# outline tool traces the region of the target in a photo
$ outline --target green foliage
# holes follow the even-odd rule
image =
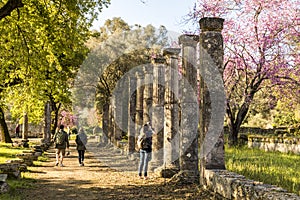
[[[24,6],[14,10],[7,16],[0,21],[0,62],[1,66],[0,77],[0,106],[9,105],[14,119],[19,118],[26,112],[29,118],[29,122],[39,123],[43,116],[44,103],[50,100],[53,104],[62,103],[67,105],[71,103],[70,93],[74,78],[80,65],[85,58],[88,52],[88,48],[84,45],[90,33],[89,29],[92,25],[93,20],[97,17],[98,13],[105,6],[109,4],[110,0],[93,0],[65,1],[61,0],[57,1],[45,0],[28,0],[22,1]],[[1,7],[5,4],[1,3]]]
[[[300,155],[288,154],[281,153],[277,152],[266,152],[256,149],[251,149],[244,147],[232,148],[226,147],[225,160],[226,158],[226,168],[230,171],[232,171],[245,176],[246,178],[263,182],[267,184],[277,185],[278,186],[286,189],[290,192],[297,193],[295,194],[300,195],[300,167],[298,163],[300,162]]]
[[[287,104],[288,103],[282,101],[278,101],[277,105],[274,111],[274,123],[279,126],[292,126],[295,124],[300,123],[300,120],[298,119],[296,114],[300,111],[297,109],[297,105],[293,105]]]
[[[276,91],[271,94],[264,89],[256,93],[255,100],[251,105],[245,121],[243,124],[245,126],[265,128],[272,128],[276,127],[285,126],[291,128],[298,128],[300,121],[300,108],[299,104],[288,96],[286,97],[276,97],[282,94],[277,94]]]
[[[80,68],[75,84],[76,87],[73,94],[75,103],[75,105],[80,113],[85,107],[94,108],[96,101],[96,107],[98,112],[101,112],[104,105],[110,101],[110,98],[117,83],[129,70],[137,66],[150,62],[151,56],[160,51],[163,47],[167,45],[166,29],[162,26],[157,30],[151,25],[144,27],[138,25],[130,26],[120,18],[114,18],[111,20],[107,20],[104,26],[100,28],[100,32],[96,38],[93,38],[87,43],[92,50],[88,57]]]

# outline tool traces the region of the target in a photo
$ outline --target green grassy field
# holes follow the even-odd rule
[[[24,150],[26,149],[22,147],[13,147],[12,144],[8,143],[0,143],[0,163],[5,163],[6,160],[16,158],[16,154],[22,153],[23,149]]]
[[[261,150],[257,149],[250,149],[246,147],[242,147],[230,148],[226,147],[225,152],[226,166],[227,170],[243,175],[247,178],[250,179],[263,182],[267,184],[275,185],[283,188],[300,196],[300,155],[280,153],[281,152],[265,152]]]

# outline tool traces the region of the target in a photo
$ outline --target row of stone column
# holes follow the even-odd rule
[[[205,168],[224,168],[224,148],[223,135],[216,130],[214,134],[218,135],[218,141],[210,143],[214,145],[210,152],[200,151],[205,142],[204,138],[209,126],[212,108],[211,97],[209,89],[205,81],[205,76],[209,74],[206,59],[213,60],[222,74],[223,54],[223,44],[221,32],[223,23],[223,20],[218,18],[205,18],[200,20],[200,25],[202,29],[200,36],[196,35],[180,35],[179,40],[180,48],[172,48],[164,49],[162,56],[153,59],[152,63],[138,67],[134,70],[127,74],[123,81],[119,81],[120,86],[116,90],[111,102],[110,111],[114,120],[109,127],[111,127],[108,136],[110,141],[115,144],[121,139],[122,131],[128,135],[128,155],[131,159],[136,157],[136,142],[141,126],[149,121],[156,132],[153,136],[153,146],[152,159],[150,163],[150,169],[155,170],[164,177],[172,177],[175,173],[177,178],[186,182],[195,182],[199,181],[199,173],[201,174]],[[208,54],[202,54],[205,50]],[[204,152],[206,155],[199,155]],[[123,97],[122,100],[117,97]]]

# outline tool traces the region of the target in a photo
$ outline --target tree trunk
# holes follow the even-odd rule
[[[9,0],[0,10],[0,20],[1,20],[6,17],[12,14],[11,13],[11,12],[18,8],[20,8],[24,6],[24,3],[23,5],[22,0]]]
[[[61,105],[61,102],[60,104],[59,102],[57,107],[56,104],[54,101],[50,101],[51,106],[52,110],[51,112],[54,111],[54,115],[52,127],[51,132],[54,136],[56,130],[58,126],[58,116]]]
[[[22,135],[22,139],[25,141],[29,140],[28,139],[28,114],[26,113],[24,113],[23,118],[23,125],[22,132],[23,130]]]
[[[50,142],[51,136],[51,109],[50,102],[48,102],[45,104],[44,117],[44,123],[45,121],[44,129],[44,133],[43,138],[45,143]]]
[[[234,126],[229,126],[229,130],[228,145],[231,146],[236,146],[238,143],[238,136],[239,128],[238,128]]]
[[[245,119],[249,109],[249,103],[246,101],[245,101],[238,112],[236,118],[235,117],[232,113],[231,109],[230,108],[228,104],[227,107],[227,111],[229,131],[228,144],[230,146],[236,146],[238,143],[238,134],[243,121]],[[252,96],[251,101],[253,98]]]
[[[2,108],[0,106],[0,131],[1,141],[7,143],[12,143],[11,137],[10,137],[7,125],[5,119],[4,113]]]

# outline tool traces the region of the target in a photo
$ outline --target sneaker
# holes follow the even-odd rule
[[[82,166],[84,166],[84,163],[82,161]]]
[[[146,175],[144,178],[144,180],[148,180],[149,179]]]
[[[62,164],[60,164],[60,167],[64,167],[64,165]]]
[[[57,162],[56,161],[55,166],[58,166],[59,163]]]

